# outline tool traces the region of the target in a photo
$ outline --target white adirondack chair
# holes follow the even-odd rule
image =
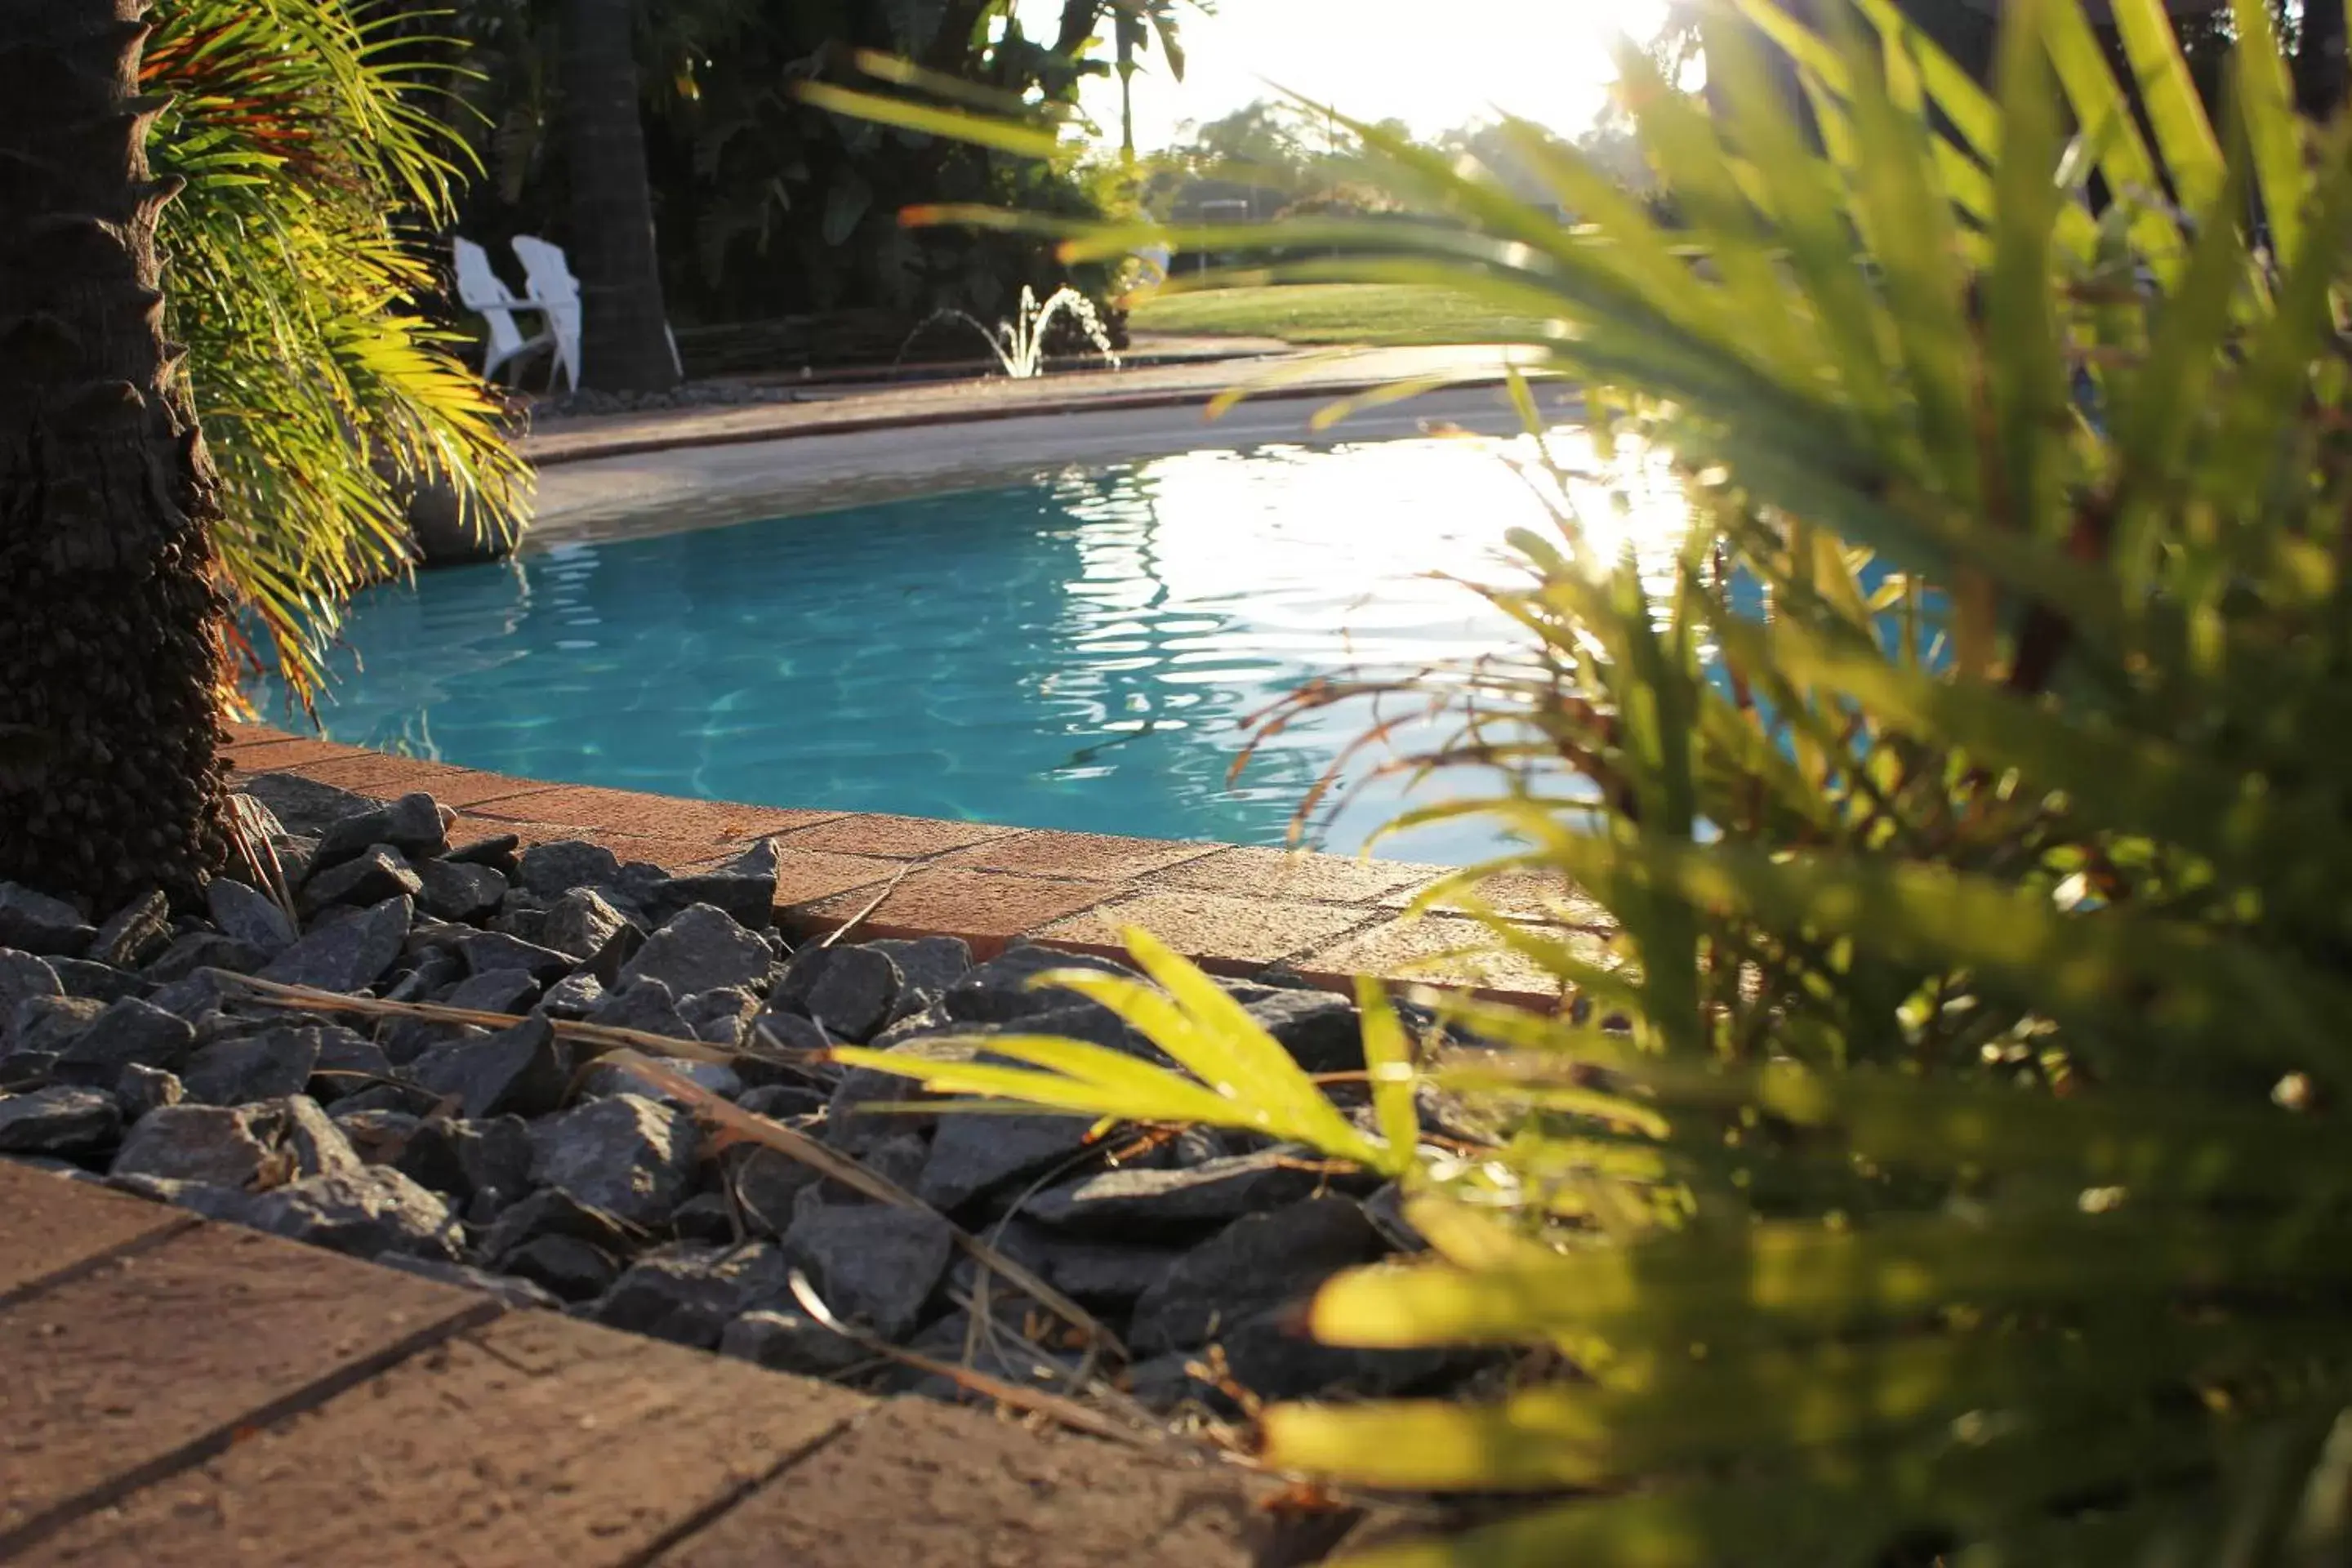
[[[575,391],[579,381],[583,310],[580,287],[561,247],[536,237],[520,236],[511,240],[512,248],[524,268],[533,298],[546,302],[556,342],[558,361]],[[682,373],[675,334],[665,325],[673,368]]]
[[[524,268],[532,299],[546,313],[555,347],[556,366],[573,391],[579,386],[583,308],[580,288],[562,248],[534,236],[517,236],[511,242],[512,250]]]
[[[482,374],[485,380],[495,380],[504,367],[539,349],[555,343],[554,335],[548,330],[526,338],[515,319],[516,312],[540,309],[533,301],[517,298],[492,268],[487,252],[479,246],[460,237],[453,240],[456,278],[459,300],[467,309],[482,316],[488,331]]]

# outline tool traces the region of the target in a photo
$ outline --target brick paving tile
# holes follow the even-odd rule
[[[298,769],[308,764],[350,759],[351,749],[333,742],[312,739],[278,736],[266,739],[231,742],[222,749],[222,754],[241,771],[254,772]]]
[[[563,1564],[567,1568],[614,1568],[632,1563],[842,1429],[870,1400],[825,1384],[761,1372],[683,1348],[543,1313],[519,1313],[423,1352],[370,1382],[242,1440],[224,1453],[46,1540],[23,1561],[59,1568],[205,1568],[229,1563],[419,1568],[425,1564]]]
[[[1012,937],[1033,931],[1117,893],[1118,888],[1097,884],[1057,881],[935,865],[916,871],[896,887],[858,929],[870,938],[944,933],[964,936],[982,958],[994,954]],[[874,889],[863,889],[792,910],[791,923],[804,930],[826,930],[855,916],[873,896]]]
[[[1037,830],[996,839],[949,856],[950,863],[973,868],[1070,879],[1116,881],[1135,878],[1213,853],[1223,847],[1211,843],[1181,843],[1161,840]]]
[[[453,847],[489,837],[512,835],[524,846],[556,841],[591,839],[609,847],[624,862],[645,861],[677,870],[724,861],[741,852],[742,846],[730,846],[706,839],[646,838],[572,825],[543,823],[461,811],[446,831]]]
[[[94,1494],[100,1499],[195,1457],[236,1431],[361,1377],[497,1309],[488,1299],[323,1251],[233,1227],[205,1226],[104,1264],[80,1278],[29,1295],[0,1311],[0,1561],[6,1561]]]
[[[883,856],[899,858],[924,858],[1011,836],[1022,830],[992,825],[893,816],[862,814],[841,816],[833,821],[793,832],[784,839],[785,847]]]
[[[1261,896],[1328,902],[1367,904],[1426,885],[1450,868],[1389,861],[1360,861],[1347,857],[1255,847],[1234,847],[1152,873],[1146,880],[1154,885],[1254,897]]]
[[[1557,874],[1528,870],[1505,872],[1486,878],[1477,884],[1475,894],[1497,913],[1515,920],[1540,921],[1592,929],[1609,929],[1614,925],[1604,907]],[[1383,898],[1384,907],[1402,910],[1411,901],[1411,891],[1402,891]],[[1457,895],[1433,905],[1435,910],[1460,910],[1465,907]]]
[[[1391,922],[1308,955],[1298,967],[1312,977],[1328,980],[1363,973],[1462,985],[1514,997],[1554,997],[1560,992],[1558,980],[1525,957],[1512,952],[1482,952],[1475,957],[1447,960],[1437,967],[1425,967],[1427,962],[1464,947],[1494,948],[1494,938],[1478,921],[1461,916],[1433,915],[1417,921]],[[1604,948],[1598,936],[1531,926],[1533,933],[1549,939],[1567,937],[1580,956],[1600,959]]]
[[[658,1568],[1244,1568],[1254,1561],[1258,1525],[1247,1489],[1228,1472],[1188,1468],[1090,1439],[1032,1436],[985,1415],[902,1399],[891,1402],[656,1561]]]
[[[565,785],[537,792],[509,806],[483,806],[486,815],[509,816],[541,823],[558,823],[649,837],[748,843],[819,823],[842,815],[832,811],[791,809],[661,796],[593,786]]]
[[[1376,914],[1365,909],[1179,890],[1155,890],[1120,899],[1048,926],[1037,934],[1040,941],[1115,953],[1125,951],[1119,933],[1126,927],[1140,927],[1183,953],[1198,955],[1210,968],[1252,970],[1330,944]]]
[[[0,1161],[0,1299],[83,1266],[117,1249],[189,1227],[193,1220],[168,1208],[9,1160]]]

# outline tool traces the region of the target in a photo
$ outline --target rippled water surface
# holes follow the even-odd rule
[[[1424,574],[1491,574],[1507,528],[1549,525],[1550,512],[1490,447],[1407,439],[1325,450],[1206,451],[1014,486],[541,552],[514,564],[444,570],[366,595],[356,608],[325,729],[332,738],[534,777],[745,802],[914,815],[1142,836],[1281,844],[1303,794],[1362,721],[1360,712],[1284,736],[1228,784],[1248,718],[1306,679],[1365,663],[1393,668],[1480,653],[1507,642],[1510,628],[1470,593]],[[1352,852],[1401,803],[1386,785],[1318,813],[1315,841]],[[1460,862],[1497,846],[1486,829],[1454,826],[1383,842],[1379,854]],[[1652,525],[1666,543],[1676,516],[1667,504]]]

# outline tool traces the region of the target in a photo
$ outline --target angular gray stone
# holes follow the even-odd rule
[[[446,859],[429,859],[415,863],[413,868],[420,882],[419,905],[424,910],[442,920],[471,922],[495,912],[508,889],[507,878],[497,869],[488,866]]]
[[[226,972],[206,968],[199,970],[154,990],[145,998],[152,1005],[193,1024],[225,1009],[231,998],[234,977]]]
[[[61,1051],[56,1071],[60,1081],[110,1090],[125,1068],[134,1063],[168,1070],[179,1070],[189,1058],[196,1033],[186,1020],[135,997],[126,997],[104,1006]]]
[[[404,855],[428,858],[441,855],[448,848],[444,818],[429,794],[411,793],[393,802],[342,816],[326,826],[320,836],[315,863],[320,867],[359,854],[373,846],[387,846]]]
[[[739,1109],[758,1116],[794,1123],[824,1112],[828,1099],[824,1092],[802,1082],[766,1084],[746,1089],[737,1101]]]
[[[775,999],[781,1005],[803,1012],[838,1037],[858,1043],[870,1039],[891,1015],[903,983],[899,970],[888,955],[871,947],[806,948],[790,962],[776,989]]]
[[[263,773],[242,781],[243,791],[264,804],[289,834],[316,837],[335,822],[376,809],[379,804],[363,796],[289,773]]]
[[[290,1095],[260,1107],[268,1119],[260,1124],[274,1139],[298,1177],[352,1173],[365,1165],[342,1127],[306,1095]]]
[[[590,1102],[532,1126],[532,1179],[626,1222],[650,1228],[665,1225],[691,1190],[698,1140],[694,1122],[682,1112],[638,1095],[622,1095]]]
[[[680,912],[660,929],[622,969],[618,977],[625,985],[641,979],[659,979],[676,996],[728,987],[751,989],[764,978],[772,957],[766,944],[722,910],[709,905],[695,905]]]
[[[911,1128],[920,1129],[937,1119],[905,1112],[865,1110],[870,1104],[911,1102],[943,1098],[925,1091],[916,1079],[860,1067],[845,1072],[833,1091],[820,1134],[828,1144],[859,1155]],[[924,1037],[888,1047],[888,1055],[916,1062],[970,1062],[980,1053],[980,1047],[970,1039]]]
[[[546,946],[568,955],[576,962],[586,962],[598,953],[608,941],[632,922],[593,888],[576,888],[562,895],[546,910],[540,940]]]
[[[16,1050],[0,1058],[0,1092],[26,1092],[51,1087],[51,1072],[56,1061],[56,1054],[44,1050]]]
[[[715,1348],[728,1324],[741,1312],[784,1298],[788,1271],[782,1254],[772,1244],[755,1243],[728,1251],[689,1247],[635,1263],[625,1271],[595,1308],[593,1318],[607,1325],[701,1349]]]
[[[621,866],[616,857],[604,847],[581,840],[562,840],[531,846],[522,852],[516,881],[522,889],[546,899],[555,899],[574,888],[612,884],[620,880]]]
[[[505,1255],[499,1266],[504,1271],[542,1288],[562,1300],[582,1303],[602,1296],[617,1277],[620,1266],[610,1253],[575,1237],[550,1233],[530,1239]]]
[[[14,882],[0,881],[0,945],[38,955],[79,956],[85,952],[96,931],[72,905]]]
[[[564,953],[499,931],[470,933],[457,941],[457,950],[473,974],[478,975],[506,970],[523,970],[543,984],[562,978],[571,971],[574,961]]]
[[[538,1004],[539,1009],[551,1018],[574,1020],[587,1018],[604,1002],[606,994],[601,982],[593,973],[576,973],[550,987]]]
[[[1205,1344],[1219,1326],[1301,1301],[1331,1275],[1351,1266],[1374,1260],[1386,1251],[1379,1233],[1356,1203],[1342,1197],[1320,1197],[1238,1220],[1207,1242],[1191,1250],[1139,1300],[1129,1325],[1129,1342],[1142,1355]]]
[[[781,873],[781,861],[772,839],[761,839],[742,854],[719,868],[667,879],[654,891],[656,901],[676,910],[699,903],[719,908],[746,927],[756,931],[766,928],[772,919]]]
[[[684,1100],[661,1088],[629,1066],[600,1062],[582,1078],[581,1094],[590,1097],[607,1097],[618,1094],[635,1094],[667,1103],[685,1103]],[[744,1090],[741,1080],[727,1064],[672,1058],[662,1063],[664,1069],[720,1099],[731,1100]]]
[[[1297,1168],[1304,1163],[1296,1152],[1271,1151],[1215,1160],[1186,1169],[1111,1169],[1039,1193],[1024,1204],[1023,1214],[1035,1221],[1069,1229],[1127,1237],[1220,1223],[1292,1204],[1311,1194],[1324,1179],[1316,1170]]]
[[[107,1005],[89,998],[71,997],[60,994],[29,994],[16,1003],[9,1015],[5,1044],[11,1052],[39,1052],[54,1055],[65,1048],[104,1012]]]
[[[439,1258],[415,1257],[390,1251],[373,1258],[379,1264],[435,1281],[491,1295],[511,1310],[562,1310],[563,1300],[534,1281],[516,1276],[499,1274]]]
[[[682,998],[678,1004],[679,1015],[698,1039],[733,1048],[741,1045],[751,1019],[760,1012],[761,1000],[748,990],[725,988]]]
[[[329,1104],[393,1076],[393,1068],[386,1054],[375,1042],[352,1029],[337,1025],[310,1029],[318,1038],[319,1049],[306,1089],[311,1098]]]
[[[399,1164],[402,1153],[425,1122],[420,1115],[391,1108],[352,1109],[347,1100],[329,1114],[363,1163]]]
[[[569,1045],[555,1037],[547,1019],[532,1016],[486,1038],[461,1039],[427,1049],[408,1067],[408,1077],[436,1096],[457,1096],[461,1114],[472,1120],[509,1112],[528,1117],[546,1115],[559,1107],[569,1087],[573,1058]]]
[[[121,1111],[111,1095],[84,1087],[58,1086],[22,1095],[0,1096],[0,1153],[73,1157],[95,1153],[115,1142],[121,1130]]]
[[[174,984],[207,969],[239,974],[260,972],[276,955],[230,935],[205,931],[193,931],[173,940],[163,953],[147,964],[142,972],[148,981],[158,985]]]
[[[371,906],[352,918],[311,931],[261,969],[257,977],[277,983],[348,994],[362,992],[384,973],[402,949],[413,913],[409,900],[402,896]]]
[[[237,1105],[298,1094],[306,1089],[320,1055],[320,1032],[317,1028],[279,1027],[246,1037],[230,1038],[199,1048],[189,1058],[181,1076],[189,1099],[210,1105]]]
[[[970,945],[960,937],[934,936],[912,940],[885,939],[861,944],[889,956],[903,978],[899,996],[889,1021],[893,1024],[941,1000],[947,991],[973,968]]]
[[[483,1258],[511,1272],[510,1257],[530,1244],[551,1237],[562,1237],[584,1244],[602,1253],[616,1256],[633,1249],[643,1234],[608,1213],[583,1203],[560,1189],[548,1188],[533,1193],[505,1210],[490,1226],[478,1249]]]
[[[961,1023],[1011,1023],[1041,1013],[1076,1008],[1102,1011],[1071,993],[1048,987],[1031,990],[1030,983],[1036,975],[1055,970],[1077,969],[1132,976],[1132,969],[1108,959],[1025,944],[1009,948],[992,961],[971,969],[946,991],[940,1002],[950,1016]]]
[[[438,1000],[446,1006],[519,1016],[528,1011],[540,994],[540,983],[524,968],[513,967],[490,970],[476,973],[446,990]]]
[[[388,1252],[453,1261],[458,1259],[463,1230],[443,1200],[388,1166],[377,1165],[300,1179],[258,1193],[184,1184],[172,1199],[207,1216],[369,1259]]]
[[[213,922],[223,933],[272,957],[293,943],[298,934],[291,921],[275,900],[242,881],[225,876],[213,878],[206,889],[207,909]]]
[[[125,1068],[113,1091],[125,1122],[135,1122],[155,1110],[182,1103],[185,1098],[184,1087],[175,1074],[134,1063]]]
[[[772,1309],[746,1312],[729,1322],[719,1337],[719,1352],[772,1370],[817,1377],[835,1376],[872,1358],[854,1341],[793,1310]]]
[[[902,1340],[919,1324],[925,1306],[946,1270],[953,1247],[951,1226],[930,1211],[880,1205],[827,1205],[814,1190],[802,1194],[782,1244],[788,1260],[805,1271],[825,1308],[840,1318],[863,1323],[887,1339]]]
[[[83,955],[93,962],[117,968],[131,968],[168,942],[171,926],[169,900],[159,888],[131,900],[99,927]]]
[[[243,1188],[260,1175],[274,1152],[267,1119],[256,1107],[223,1108],[184,1104],[155,1109],[132,1126],[109,1169],[111,1175],[201,1184],[227,1188]]]
[[[147,977],[138,973],[87,960],[59,957],[50,963],[66,994],[108,1003],[136,994],[147,987]]]
[[[950,1115],[942,1119],[932,1139],[916,1193],[932,1206],[950,1211],[1040,1175],[1060,1163],[1086,1154],[1094,1118],[1033,1114]]]
[[[0,948],[0,1053],[9,1048],[8,1026],[19,1004],[28,996],[63,996],[65,990],[54,966],[41,957],[13,949]]]
[[[780,1237],[792,1225],[800,1194],[818,1184],[822,1173],[779,1150],[760,1146],[730,1150],[725,1177],[741,1207],[745,1225],[756,1235]]]
[[[379,843],[353,857],[314,870],[301,889],[298,902],[304,912],[312,915],[331,906],[346,904],[365,906],[399,897],[414,899],[422,892],[422,881],[398,849]]]
[[[641,979],[617,991],[609,992],[587,1013],[587,1021],[604,1026],[630,1029],[667,1038],[688,1039],[697,1037],[677,1007],[670,988],[659,980]]]
[[[1041,1243],[1034,1266],[1054,1287],[1084,1302],[1101,1305],[1130,1303],[1159,1285],[1186,1255],[1180,1249],[1108,1243],[1092,1243],[1055,1238]]]
[[[1354,1005],[1343,996],[1327,992],[1283,989],[1246,1004],[1245,1009],[1308,1073],[1361,1072],[1364,1068],[1360,1021]]]
[[[450,863],[480,865],[497,870],[505,878],[510,878],[519,867],[520,841],[517,835],[506,834],[487,837],[450,849],[441,859]]]
[[[417,1126],[391,1163],[421,1184],[449,1197],[454,1204],[470,1206],[477,1198],[488,1198],[488,1206],[502,1210],[526,1194],[534,1154],[527,1123],[516,1115],[479,1120],[448,1119],[427,1121]]]
[[[464,963],[453,952],[433,948],[418,957],[415,967],[383,989],[384,999],[398,1002],[423,1001],[464,978],[466,973]]]

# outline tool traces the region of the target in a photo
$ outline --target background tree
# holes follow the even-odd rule
[[[218,742],[226,602],[211,534],[220,503],[196,419],[166,337],[155,227],[180,182],[151,177],[144,143],[154,104],[139,94],[142,0],[0,0],[0,876],[77,900],[95,912],[150,886],[190,891],[223,855]]]
[[[600,390],[664,390],[680,379],[667,336],[667,318],[656,250],[654,205],[641,120],[633,14],[636,0],[566,0],[562,24],[561,116],[572,170],[572,258],[582,286],[583,315],[580,373],[583,385]]]

